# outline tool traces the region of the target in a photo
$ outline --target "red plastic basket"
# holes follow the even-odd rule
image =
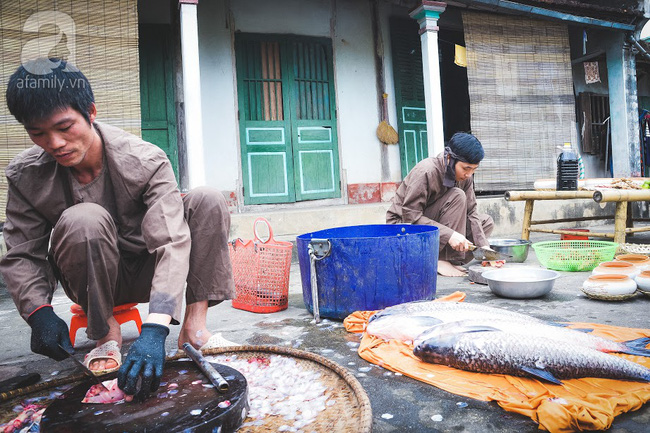
[[[589,236],[572,235],[562,234],[560,238],[562,240],[589,240]],[[587,229],[566,228],[562,229],[565,230],[569,230],[588,233],[591,230]]]
[[[239,239],[229,242],[229,247],[235,285],[236,295],[232,302],[233,307],[244,310],[257,313],[271,313],[286,309],[288,305],[288,295],[289,279],[292,251],[292,243],[274,240],[271,225],[265,218],[260,217],[254,221],[254,239],[246,241]],[[257,227],[258,223],[266,223],[269,233],[268,239],[262,241],[258,234]]]

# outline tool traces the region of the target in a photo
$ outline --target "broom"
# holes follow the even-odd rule
[[[376,132],[377,137],[382,143],[387,144],[397,144],[399,140],[399,136],[393,127],[388,123],[388,119],[387,94],[383,92],[383,119],[378,126]]]

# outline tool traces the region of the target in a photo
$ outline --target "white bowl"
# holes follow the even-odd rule
[[[587,292],[598,295],[625,295],[634,293],[637,288],[637,284],[630,276],[621,274],[603,274],[599,275],[591,275],[583,284],[583,289]]]
[[[641,291],[650,293],[650,271],[644,271],[635,277],[635,278],[638,288]]]
[[[605,275],[609,274],[626,275],[633,278],[642,271],[636,266],[634,264],[622,261],[609,261],[600,263],[597,267],[593,269],[592,274],[595,275]]]
[[[621,261],[633,264],[638,268],[640,272],[645,271],[650,271],[650,257],[642,254],[622,254],[615,257],[613,261]]]

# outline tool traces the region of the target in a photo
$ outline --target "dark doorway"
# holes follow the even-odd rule
[[[470,115],[470,105],[468,87],[467,68],[455,64],[455,45],[465,46],[464,35],[462,31],[451,30],[440,28],[439,33],[440,69],[441,73],[443,111],[444,123],[444,133],[445,141],[449,140],[454,133],[459,132],[471,132]]]

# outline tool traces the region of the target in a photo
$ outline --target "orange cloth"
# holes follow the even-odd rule
[[[522,414],[531,418],[539,424],[539,428],[554,432],[565,432],[589,430],[600,430],[609,428],[617,415],[638,409],[650,399],[650,383],[590,378],[565,380],[562,385],[556,385],[534,379],[495,374],[475,373],[423,362],[413,355],[413,345],[393,340],[386,341],[364,333],[358,351],[359,355],[367,361],[393,371],[398,372],[452,393],[485,401],[496,401],[505,410]],[[571,323],[569,327],[594,329],[592,334],[618,341],[625,341],[643,337],[650,337],[650,329],[635,329],[588,323]],[[360,333],[364,331],[368,320],[375,311],[357,311],[348,316],[343,323],[349,332]],[[615,354],[622,357],[650,368],[650,357]],[[465,297],[464,293],[457,292],[436,301],[462,301]]]

